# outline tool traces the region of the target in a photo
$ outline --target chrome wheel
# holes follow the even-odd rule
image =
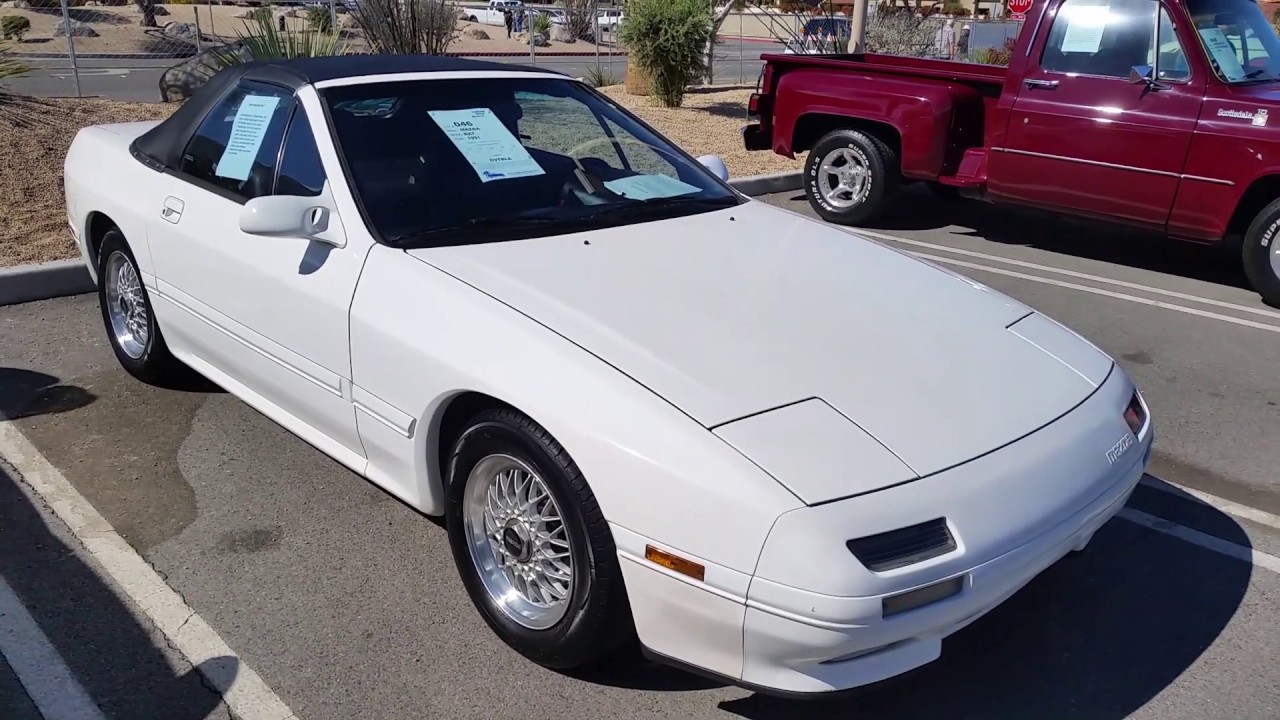
[[[569,538],[562,514],[543,479],[527,464],[510,455],[494,454],[479,460],[467,478],[463,506],[463,524],[471,559],[491,602],[514,621],[529,629],[542,630],[554,626],[566,613],[573,588],[573,577]]]
[[[1273,245],[1270,257],[1270,261],[1271,269],[1276,278],[1280,278],[1280,241],[1273,241]]]
[[[871,176],[867,161],[855,149],[846,147],[833,150],[825,155],[819,165],[817,177],[818,189],[825,201],[836,208],[849,208],[863,201],[871,187]]]
[[[105,284],[105,302],[108,315],[117,346],[130,358],[137,359],[143,355],[148,345],[150,328],[148,312],[144,292],[133,264],[126,254],[117,250],[109,256],[102,279]]]

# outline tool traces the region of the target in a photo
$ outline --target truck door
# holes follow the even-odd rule
[[[1199,115],[1206,79],[1193,73],[1174,27],[1170,8],[1155,0],[1061,0],[1055,14],[1050,6],[1033,42],[1018,94],[1011,111],[1004,146],[992,148],[989,188],[992,194],[1027,203],[1147,225],[1165,225],[1180,182],[1191,137]],[[1149,70],[1153,85],[1136,77]]]

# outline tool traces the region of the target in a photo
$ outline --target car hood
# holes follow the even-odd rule
[[[733,208],[685,217],[555,237],[408,251],[415,256],[521,312],[620,370],[706,427],[723,431],[736,421],[816,398],[900,460],[914,477],[930,474],[986,453],[1046,425],[1085,399],[1109,374],[1112,360],[1072,333],[1017,302],[978,283],[846,231],[755,201]]]

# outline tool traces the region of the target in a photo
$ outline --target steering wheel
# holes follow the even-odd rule
[[[679,163],[673,154],[663,149],[649,145],[633,138],[613,137],[605,136],[591,139],[581,143],[571,149],[567,153],[581,169],[581,165],[578,161],[581,153],[584,149],[593,147],[602,144],[607,144],[616,148],[616,144],[624,144],[653,151],[663,156],[669,157],[672,165],[678,167]],[[628,159],[624,160],[620,157],[624,165],[634,164]]]

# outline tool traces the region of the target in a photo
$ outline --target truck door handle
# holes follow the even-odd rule
[[[1025,79],[1024,82],[1029,89],[1056,89],[1060,81],[1053,80]]]

